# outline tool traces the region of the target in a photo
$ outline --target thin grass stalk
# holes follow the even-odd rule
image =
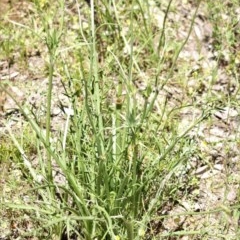
[[[193,231],[179,231],[168,233],[156,235],[159,237],[167,237],[182,236],[200,235],[202,235],[206,234],[209,230],[195,230],[197,231],[191,230]]]
[[[6,126],[7,130],[11,138],[21,155],[23,160],[23,164],[26,169],[28,169],[29,172],[31,177],[36,183],[40,183],[43,179],[43,176],[38,174],[32,166],[31,162],[28,159],[23,149],[20,145],[19,143],[12,132],[10,127],[7,124]]]
[[[60,27],[59,34],[54,28],[52,32],[52,30],[47,21],[43,16],[42,19],[45,31],[47,34],[45,41],[46,39],[46,44],[48,49],[49,57],[49,66],[48,87],[47,96],[46,115],[46,143],[47,147],[50,147],[51,141],[50,143],[51,133],[51,109],[52,99],[53,77],[55,65],[55,62],[58,45],[59,44],[63,29],[63,25],[64,17],[63,19],[64,7],[64,1],[62,0],[60,1],[61,9],[61,13],[62,13],[60,21]],[[48,150],[47,153],[47,179],[51,185],[52,182],[53,184],[52,162],[51,155]],[[53,197],[55,195],[54,190],[55,189],[51,189]]]
[[[130,113],[133,123],[130,123],[134,125],[130,127],[131,135],[131,142],[133,150],[132,159],[133,164],[132,167],[132,181],[131,185],[132,189],[132,203],[133,213],[131,222],[128,224],[132,224],[132,228],[134,232],[135,232],[133,220],[135,220],[140,211],[139,208],[139,194],[137,190],[139,188],[139,184],[142,184],[139,182],[138,171],[138,160],[139,156],[137,139],[138,135],[138,131],[140,127],[137,122],[137,115],[136,117],[137,112],[136,99],[134,95],[132,100],[133,104],[133,108]],[[133,49],[134,39],[133,30],[134,17],[133,12],[134,14],[134,7],[132,3],[131,15],[130,26],[131,37],[130,35],[131,41],[130,60],[129,73],[129,77],[130,85],[132,82],[133,67],[134,61],[134,53]],[[145,111],[143,109],[143,115]],[[144,109],[145,105],[143,107]]]
[[[49,61],[50,59],[49,68],[49,76],[48,87],[47,100],[47,104],[46,123],[46,143],[47,147],[50,147],[51,128],[51,111],[52,93],[53,74],[54,70],[54,60],[51,51],[50,54]],[[47,151],[47,179],[51,184],[53,181],[52,168],[52,164],[51,155],[49,151]]]
[[[105,154],[103,140],[104,139],[103,132],[104,134],[103,121],[101,111],[101,99],[99,83],[100,80],[98,76],[98,56],[96,39],[95,26],[95,17],[94,12],[95,12],[94,8],[95,8],[94,2],[95,1],[91,0],[91,38],[92,42],[91,49],[91,62],[90,75],[91,81],[93,78],[94,84],[94,99],[97,118],[97,129],[98,131],[96,137],[97,137],[96,144],[97,142],[98,153],[98,157],[102,158]]]
[[[173,74],[174,70],[176,66],[177,61],[181,52],[188,41],[190,36],[192,32],[192,31],[195,21],[198,11],[200,4],[202,0],[198,0],[197,2],[197,6],[195,10],[194,14],[192,18],[190,28],[189,28],[187,36],[184,41],[180,46],[177,51],[174,57],[173,62],[167,76],[165,82],[164,80],[161,86],[161,89],[163,89],[163,88],[168,81],[171,77]]]
[[[145,31],[145,36],[148,37],[149,37],[150,33],[147,22],[148,22],[148,20],[145,16],[145,11],[142,6],[143,5],[142,2],[143,1],[137,0],[136,1],[138,5],[139,6],[143,21],[144,25],[144,28],[146,32]],[[146,5],[149,5],[148,0],[146,1]],[[149,15],[153,13],[149,13],[149,6],[148,9],[148,13]]]
[[[158,43],[157,52],[158,53],[160,52],[160,48],[165,45],[165,32],[167,19],[171,4],[172,4],[173,0],[170,0],[168,3],[166,11],[164,16],[162,30],[160,38]]]

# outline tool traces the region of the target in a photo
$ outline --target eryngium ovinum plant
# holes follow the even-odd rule
[[[160,96],[162,101],[158,101],[159,95],[173,75],[179,54],[189,38],[198,6],[192,20],[187,38],[174,51],[171,65],[162,77],[165,60],[164,50],[168,43],[166,34],[169,10],[173,1],[167,3],[162,27],[159,33],[151,25],[151,2],[138,0],[123,3],[119,1],[91,1],[90,8],[86,5],[85,13],[81,12],[84,7],[76,2],[78,25],[76,42],[69,46],[67,25],[71,18],[76,18],[76,10],[70,14],[66,10],[68,5],[61,1],[45,8],[36,1],[36,7],[43,31],[39,33],[40,40],[44,39],[48,55],[48,86],[46,106],[46,125],[40,126],[29,110],[18,105],[36,135],[36,142],[38,165],[33,167],[23,148],[9,129],[11,135],[23,158],[23,169],[38,200],[27,205],[8,204],[8,206],[32,212],[32,218],[40,224],[30,233],[39,236],[60,239],[153,239],[154,229],[154,218],[166,201],[178,188],[175,174],[180,166],[193,152],[192,142],[185,140],[187,133],[205,117],[205,111],[182,132],[177,131],[176,119],[178,108],[168,106],[169,96]],[[68,106],[61,108],[66,117],[62,119],[65,130],[52,133],[51,127],[54,123],[51,117],[52,99],[56,97],[52,93],[55,73],[61,73],[65,94],[68,98]],[[145,90],[141,92],[134,84],[135,76],[148,76]],[[152,41],[157,33],[160,35],[157,43]],[[86,25],[82,23],[83,16],[88,16]],[[55,175],[56,171],[60,174],[60,181]],[[153,69],[150,75],[146,72],[149,68]],[[168,184],[174,179],[175,184]]]

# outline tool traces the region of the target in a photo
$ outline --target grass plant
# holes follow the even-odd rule
[[[186,108],[195,107],[195,103],[190,102],[184,97],[180,103],[173,105],[173,96],[168,96],[165,86],[174,83],[175,71],[178,66],[179,56],[190,37],[201,1],[197,1],[196,10],[193,14],[186,38],[172,51],[167,50],[173,45],[168,36],[168,15],[173,8],[173,1],[163,2],[162,7],[166,10],[162,26],[157,29],[152,20],[151,11],[153,2],[134,0],[128,3],[121,1],[90,1],[90,6],[81,7],[77,1],[77,16],[68,16],[67,2],[60,0],[51,5],[44,1],[35,0],[33,4],[37,18],[31,21],[41,29],[37,31],[24,24],[14,24],[45,45],[42,55],[46,57],[46,65],[48,81],[48,88],[46,92],[45,122],[44,126],[40,125],[35,113],[26,105],[22,106],[11,92],[4,87],[5,91],[15,102],[31,129],[28,135],[32,137],[31,146],[34,150],[29,152],[29,145],[25,145],[27,137],[19,138],[6,123],[6,127],[13,144],[19,155],[18,159],[20,168],[29,185],[29,190],[24,194],[34,197],[27,201],[22,198],[20,203],[2,201],[2,207],[31,214],[31,221],[36,223],[34,228],[21,234],[25,237],[35,236],[41,239],[110,239],[114,240],[121,239],[137,240],[144,239],[156,239],[154,224],[162,218],[155,214],[172,199],[177,199],[184,176],[184,170],[188,161],[197,151],[197,143],[188,134],[202,122],[212,116],[213,106],[199,106],[200,113],[190,121],[187,127],[181,130],[180,119],[181,112]],[[53,91],[55,84],[59,85],[67,98],[67,104],[60,103],[63,116],[60,130],[53,131],[55,122],[52,118],[54,96]],[[201,230],[194,231],[178,231],[160,234],[157,239],[174,236],[197,235],[203,236],[206,232]],[[136,86],[137,80],[146,85],[141,91]],[[68,29],[68,23],[77,25],[77,30]],[[6,44],[8,60],[12,49]],[[33,154],[36,162],[30,160]],[[210,210],[206,214],[216,213]],[[185,213],[193,216],[196,213]],[[157,35],[159,40],[154,42]],[[191,176],[187,181],[191,182]],[[232,207],[231,211],[238,207]],[[87,22],[85,27],[83,21]]]

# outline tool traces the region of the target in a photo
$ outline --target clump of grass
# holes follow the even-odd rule
[[[172,179],[178,178],[175,174],[184,162],[194,151],[186,140],[186,134],[209,114],[205,111],[184,131],[179,133],[175,112],[185,107],[169,108],[167,96],[158,104],[159,113],[154,111],[159,93],[173,75],[179,54],[187,40],[174,52],[172,65],[164,80],[160,81],[165,59],[164,52],[166,46],[165,25],[172,0],[168,4],[157,53],[154,49],[152,40],[157,33],[151,30],[151,22],[147,22],[145,18],[150,18],[150,12],[144,10],[151,6],[148,2],[134,1],[121,10],[121,2],[112,1],[111,4],[102,0],[97,8],[91,0],[89,12],[88,27],[83,29],[80,21],[79,28],[78,44],[63,48],[64,38],[67,34],[64,19],[64,1],[58,2],[54,12],[41,9],[45,6],[36,2],[43,27],[44,39],[48,52],[48,87],[46,105],[46,128],[39,126],[30,111],[17,103],[36,135],[37,167],[33,167],[24,149],[14,135],[10,134],[21,155],[34,193],[38,196],[38,201],[30,205],[4,204],[6,206],[35,212],[37,220],[43,224],[31,233],[39,237],[44,230],[45,237],[63,239],[144,239],[153,237],[151,231],[152,216],[163,204],[169,194],[174,194],[178,187],[167,183]],[[54,74],[60,69],[65,78],[64,87],[70,103],[65,109],[66,117],[63,132],[52,134],[51,129],[52,90],[54,81]],[[143,76],[148,77],[147,86],[141,96],[134,84],[135,78]],[[139,22],[138,14],[141,15],[147,35],[135,29]],[[118,11],[126,15],[128,20],[125,25]],[[73,68],[64,51],[75,60]],[[142,59],[145,53],[149,55],[149,62]],[[115,36],[110,36],[111,41],[105,36],[109,31]],[[56,171],[61,176],[59,181],[55,175]],[[82,19],[80,11],[78,18]]]

